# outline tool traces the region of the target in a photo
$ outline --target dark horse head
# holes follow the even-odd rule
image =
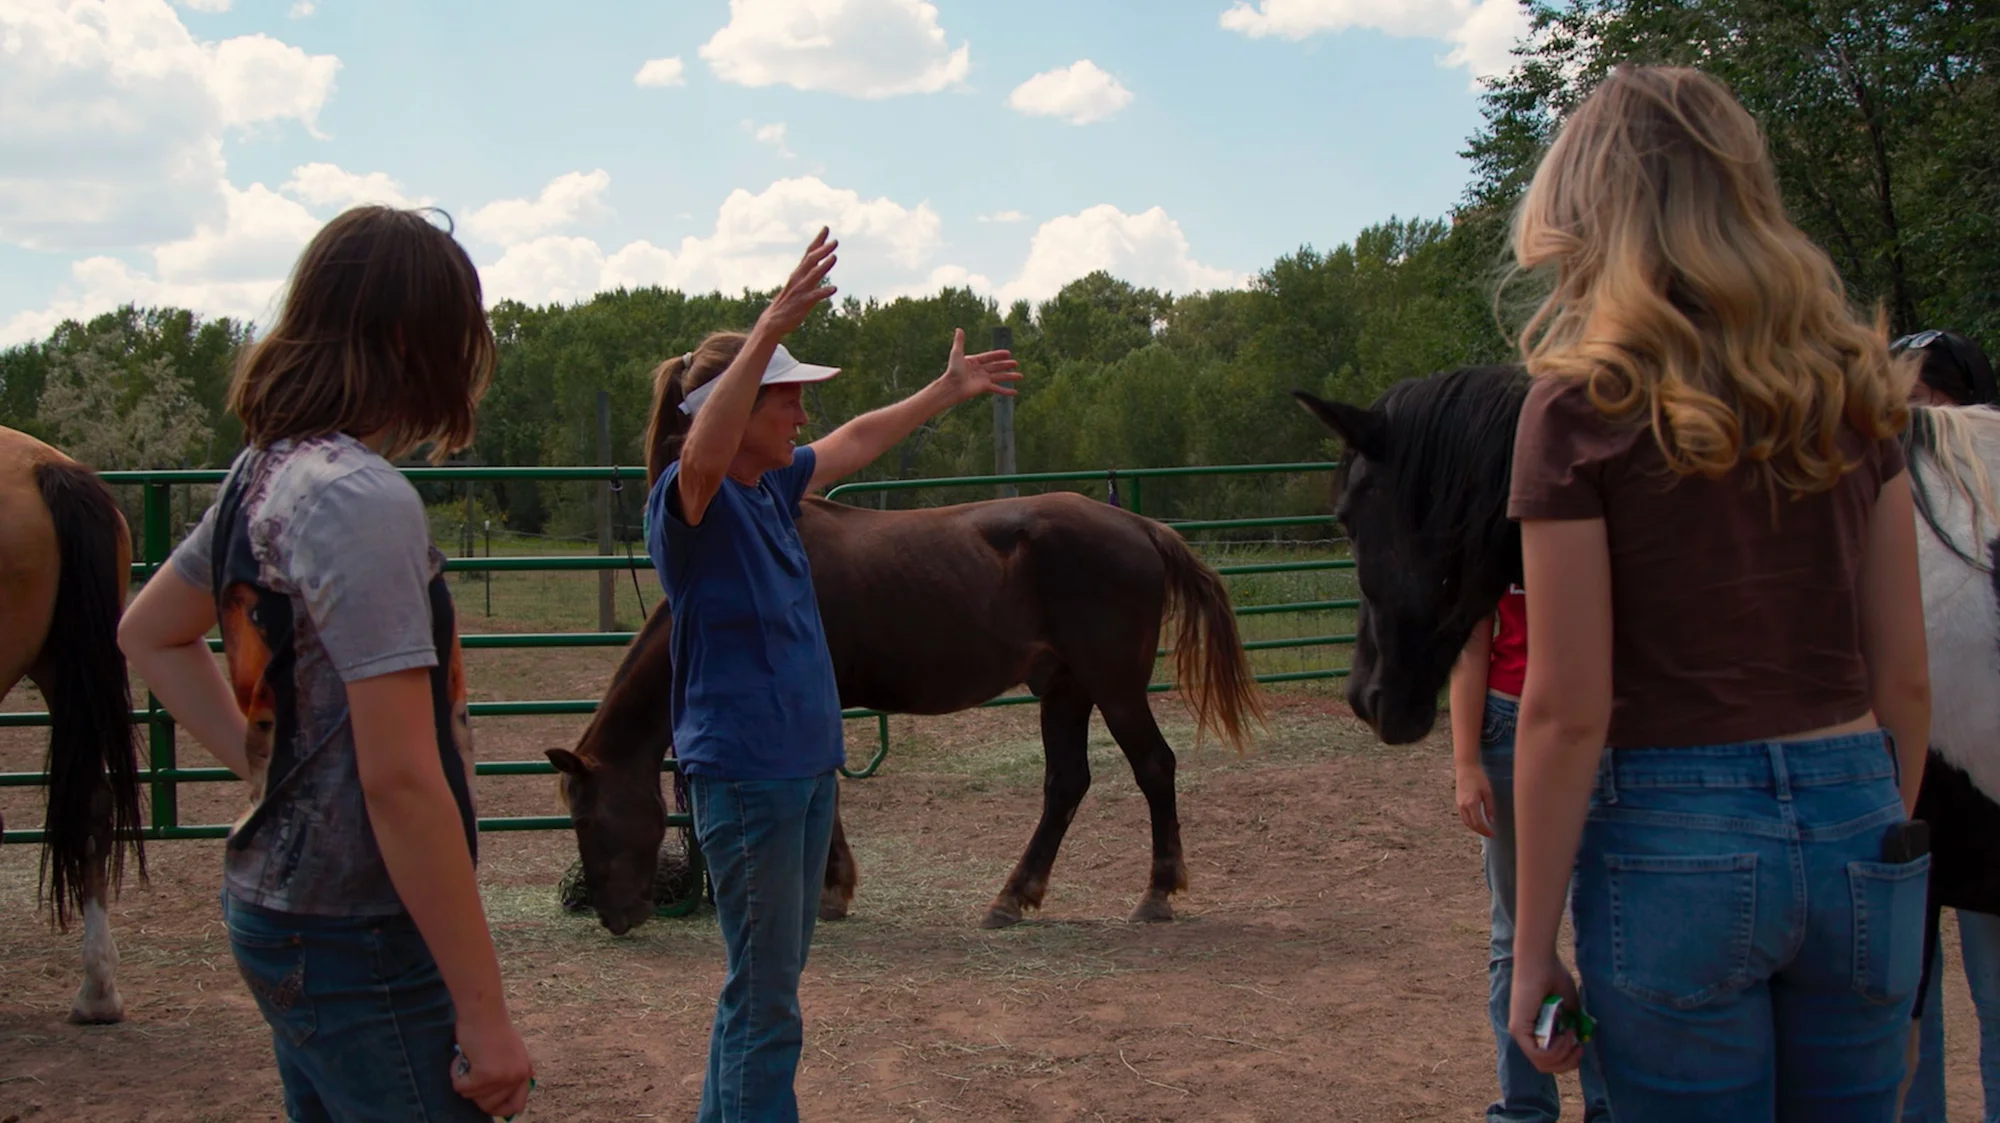
[[[1396,383],[1369,407],[1326,401],[1304,391],[1293,391],[1298,401],[1341,438],[1347,449],[1334,484],[1334,513],[1350,542],[1360,587],[1357,634],[1347,691],[1352,709],[1388,744],[1410,743],[1427,736],[1436,718],[1438,698],[1475,624],[1494,610],[1509,584],[1522,579],[1518,526],[1506,517],[1516,421],[1529,383],[1522,367],[1505,365],[1469,367]]]
[[[588,897],[602,924],[619,936],[653,916],[653,894],[659,851],[667,826],[667,809],[661,787],[662,766],[672,739],[670,615],[663,607],[652,614],[627,652],[596,715],[579,740],[576,750],[550,749],[546,754],[558,770],[562,798],[574,821]]]

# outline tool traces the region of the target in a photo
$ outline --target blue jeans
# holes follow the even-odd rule
[[[793,1084],[804,1037],[797,991],[814,931],[835,813],[836,773],[797,780],[730,780],[700,775],[688,776],[696,832],[709,871],[726,951],[727,973],[716,1008],[697,1123],[794,1123],[799,1117]]]
[[[1576,869],[1572,902],[1582,998],[1597,1021],[1601,1065],[1619,1123],[1716,1119],[1881,1123],[1893,1117],[1920,970],[1929,855],[1899,865],[1882,862],[1884,838],[1904,817],[1888,737],[1873,731],[1811,741],[1607,750],[1599,767]]]
[[[295,1123],[400,1123],[408,1121],[489,1121],[490,1117],[452,1088],[450,1074],[456,1040],[454,1005],[431,953],[409,917],[336,918],[280,913],[243,904],[224,891],[222,905],[231,948],[239,970],[271,1031],[287,1118]]]
[[[1968,910],[1957,910],[1963,963],[1980,1031],[1980,1066],[1984,1113],[1980,1117],[1988,1123],[2000,1123],[2000,917]],[[1943,958],[1941,943],[1933,963],[1919,1038],[1919,1059],[1902,1117],[1904,1123],[1944,1123],[1947,1117],[1943,1070],[1942,974]]]
[[[1496,1064],[1501,1097],[1485,1109],[1488,1123],[1539,1123],[1559,1119],[1561,1102],[1557,1079],[1534,1068],[1508,1030],[1514,957],[1516,881],[1516,854],[1513,779],[1517,703],[1501,697],[1487,697],[1481,742],[1481,764],[1494,790],[1494,837],[1482,840],[1486,878],[1491,896],[1491,927],[1489,968],[1489,1016],[1496,1043]],[[1611,1119],[1595,1047],[1587,1043],[1579,1074],[1585,1102],[1585,1118],[1593,1123]]]

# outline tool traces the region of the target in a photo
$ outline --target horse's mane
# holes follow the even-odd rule
[[[1418,549],[1464,550],[1464,559],[1457,579],[1497,584],[1496,595],[1521,578],[1518,526],[1506,517],[1516,426],[1530,381],[1524,368],[1516,364],[1466,367],[1400,383],[1385,393],[1376,407],[1384,422],[1384,441],[1394,464],[1388,481],[1400,525],[1416,529]],[[1447,620],[1441,624],[1451,632],[1474,621]]]
[[[1984,557],[1985,527],[2000,526],[2000,500],[1996,500],[1993,473],[1981,448],[1982,438],[2000,451],[2000,412],[1986,406],[1939,406],[1911,405],[1909,425],[1902,436],[1915,504],[1921,517],[1933,534],[1967,565],[1985,572],[1992,567]],[[1968,503],[1974,540],[1969,546],[1959,543],[1939,522],[1938,504],[1926,473],[1936,471],[1945,487]]]

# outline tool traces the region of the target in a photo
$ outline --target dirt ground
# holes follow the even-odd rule
[[[1126,1121],[1475,1120],[1496,1090],[1485,1012],[1487,903],[1476,843],[1451,814],[1449,755],[1441,742],[1383,748],[1324,693],[1274,694],[1272,732],[1244,759],[1212,744],[1198,750],[1177,700],[1156,703],[1180,758],[1181,817],[1192,882],[1170,926],[1125,923],[1143,888],[1147,857],[1145,805],[1100,723],[1091,749],[1096,784],[1067,836],[1044,911],[1011,931],[983,932],[976,923],[1028,837],[1038,810],[1041,767],[1033,711],[1020,707],[893,723],[893,751],[878,778],[844,785],[844,811],[863,877],[852,919],[821,927],[803,988],[808,1038],[798,1084],[806,1120]],[[113,912],[128,1019],[118,1027],[71,1027],[64,1020],[79,973],[76,935],[52,933],[34,911],[37,850],[14,845],[0,858],[0,1123],[277,1120],[282,1117],[267,1033],[233,965],[217,918],[220,842],[154,843],[150,888],[130,884]],[[691,1119],[723,957],[712,914],[650,923],[622,940],[558,907],[556,883],[576,854],[569,834],[485,834],[481,878],[509,987],[540,1076],[524,1120]],[[471,675],[489,696],[594,697],[616,654],[481,652]],[[1977,1102],[1976,1033],[1950,929],[1946,992],[1949,1094],[1961,1117]],[[477,725],[480,758],[525,760],[572,741],[582,719],[500,719]],[[485,777],[480,784],[482,814],[555,814],[551,779]],[[224,822],[237,810],[234,784],[183,787],[184,822]],[[0,771],[40,766],[41,731],[0,730]],[[13,827],[40,821],[33,789],[0,789],[0,807]],[[1566,1118],[1581,1119],[1574,1076],[1565,1076]],[[854,723],[852,755],[861,755],[873,724]],[[5,708],[39,707],[25,688]],[[208,763],[184,742],[184,762]]]

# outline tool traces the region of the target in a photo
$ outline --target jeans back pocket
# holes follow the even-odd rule
[[[299,935],[256,931],[247,933],[232,926],[229,932],[232,953],[241,974],[267,1023],[290,1047],[302,1046],[316,1031],[316,1015],[311,998],[306,992],[304,943]]]
[[[1914,997],[1922,966],[1925,913],[1931,855],[1925,854],[1908,863],[1854,861],[1847,864],[1853,911],[1853,990],[1874,1003],[1890,1004]]]
[[[1698,1007],[1749,983],[1755,933],[1757,854],[1742,853],[1709,856],[1603,855],[1610,898],[1613,984],[1635,998],[1679,1009]]]

